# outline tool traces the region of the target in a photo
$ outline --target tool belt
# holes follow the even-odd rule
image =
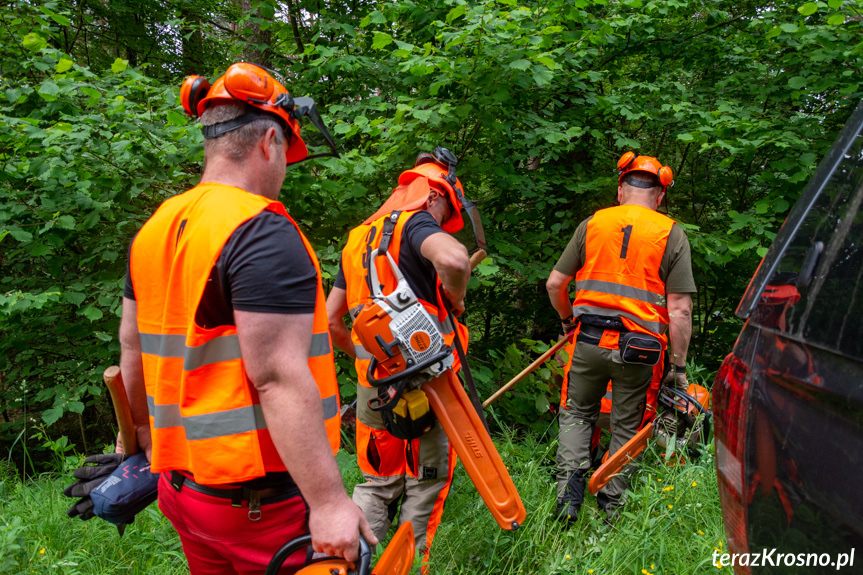
[[[261,505],[281,502],[301,495],[300,490],[287,472],[275,473],[270,473],[266,476],[242,483],[218,487],[196,483],[187,472],[173,470],[165,475],[172,487],[178,492],[184,487],[209,496],[230,500],[233,507],[249,507],[249,520],[256,521],[261,517]]]
[[[629,364],[653,366],[660,362],[662,354],[662,342],[652,335],[636,332],[620,330],[611,331],[621,331],[618,344],[622,361]],[[607,329],[590,325],[581,324],[576,341],[593,345],[598,345],[601,340],[603,333]]]

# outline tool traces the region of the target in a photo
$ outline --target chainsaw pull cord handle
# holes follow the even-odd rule
[[[277,575],[286,559],[296,552],[311,545],[312,539],[311,534],[306,534],[295,538],[286,543],[276,551],[266,568],[265,575]],[[359,575],[370,575],[371,569],[371,550],[368,544],[360,534],[359,539],[359,556],[355,570],[350,572]],[[332,558],[322,558],[319,560],[330,559]],[[313,565],[316,561],[311,562]]]
[[[440,291],[441,299],[443,303],[452,327],[454,335],[454,344],[458,354],[469,396],[474,407],[487,432],[489,432],[489,427],[483,411],[482,404],[477,392],[464,349],[461,343],[454,314],[453,314],[451,305],[441,284]]]

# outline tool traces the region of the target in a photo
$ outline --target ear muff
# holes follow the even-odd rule
[[[628,151],[620,158],[617,164],[617,167],[619,171],[625,170],[635,159],[637,155],[632,151]]]
[[[181,87],[181,102],[184,109],[188,116],[193,117],[198,117],[198,105],[208,93],[210,85],[206,78],[194,75],[186,78]]]
[[[663,187],[667,187],[673,184],[673,173],[672,169],[668,166],[663,166],[659,171],[658,175],[660,182]]]

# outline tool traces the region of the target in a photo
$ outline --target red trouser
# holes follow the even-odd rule
[[[275,552],[285,543],[298,536],[308,533],[308,509],[300,494],[284,501],[261,505],[260,520],[252,521],[249,517],[248,501],[243,501],[243,507],[232,507],[230,500],[199,493],[185,486],[179,492],[171,486],[165,473],[159,480],[158,502],[160,508],[179,534],[189,566],[191,575],[261,575]],[[306,563],[306,555],[301,550],[284,562],[285,568],[278,573],[284,575],[293,574]]]

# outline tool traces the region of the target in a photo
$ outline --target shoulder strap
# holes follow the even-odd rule
[[[387,252],[393,236],[394,230],[402,211],[397,210],[392,212],[385,220],[383,225],[381,242],[379,248],[379,256]]]

